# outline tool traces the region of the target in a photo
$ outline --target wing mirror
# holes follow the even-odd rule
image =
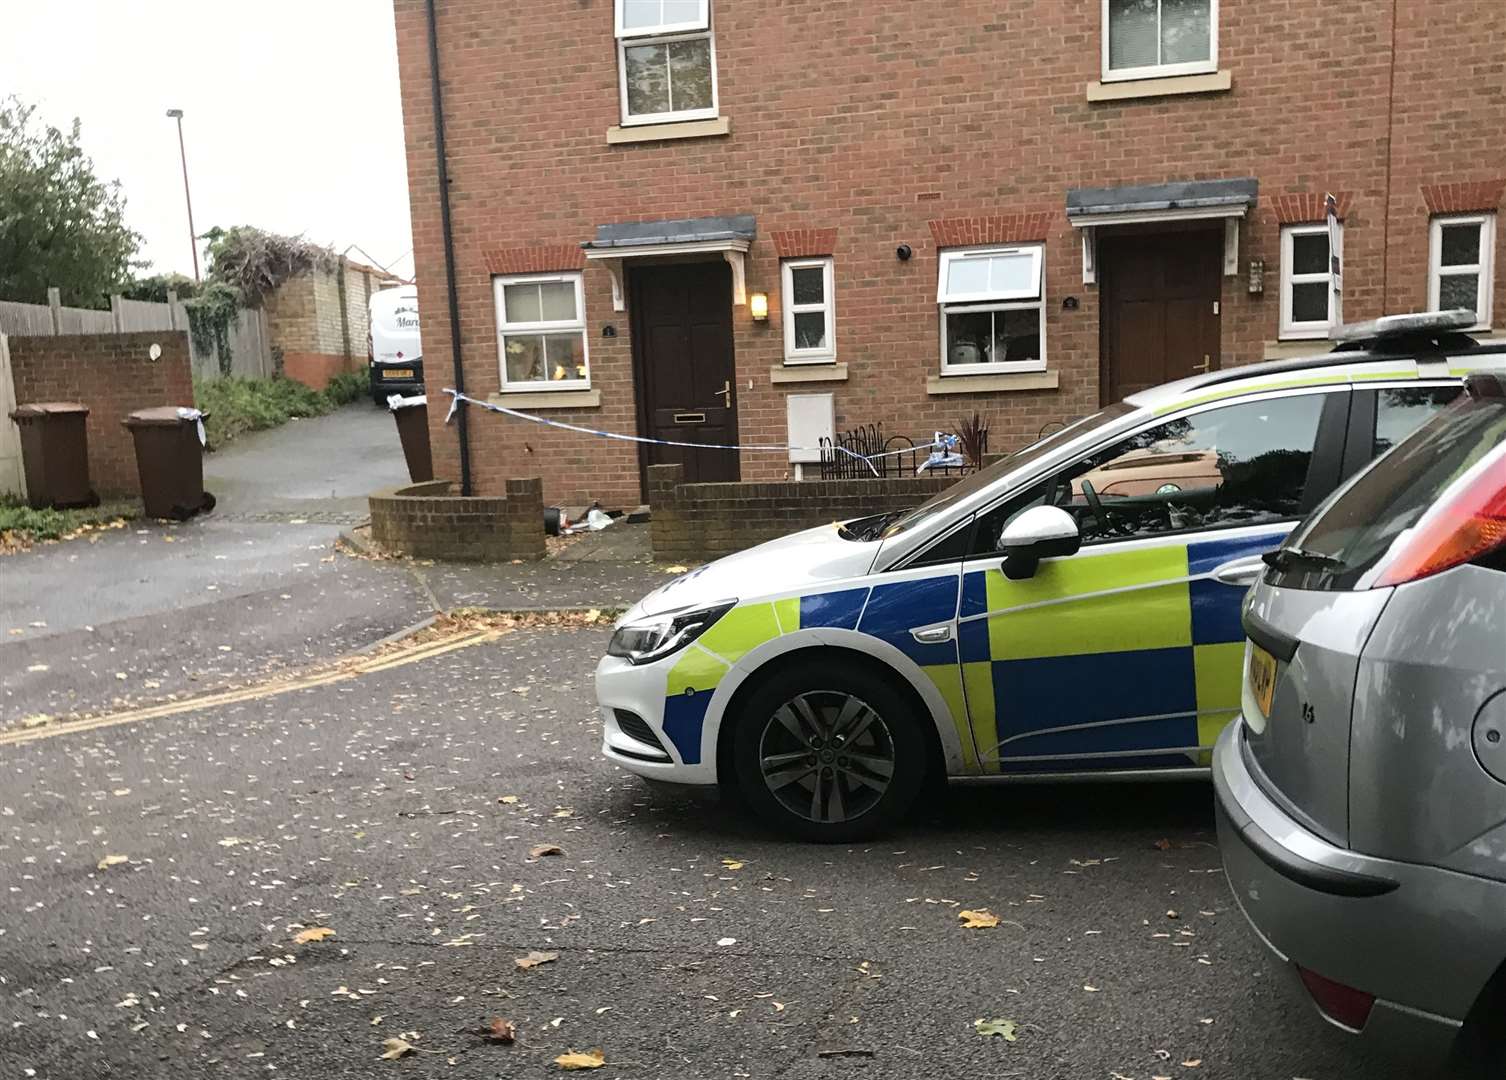
[[[1077,523],[1071,514],[1059,507],[1043,505],[1028,509],[1008,523],[1002,533],[999,546],[1006,556],[1001,568],[1006,577],[1013,581],[1034,577],[1041,559],[1069,556],[1077,553],[1082,543]]]

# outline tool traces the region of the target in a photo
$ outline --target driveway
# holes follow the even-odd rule
[[[1399,1080],[1406,1072],[1360,1060],[1275,981],[1275,971],[1229,896],[1215,844],[1207,784],[959,789],[897,835],[863,846],[798,846],[774,840],[727,806],[658,793],[602,760],[590,679],[605,629],[526,630],[345,681],[95,730],[44,730],[36,740],[0,747],[0,873],[10,888],[0,912],[0,1076],[74,1077],[553,1077],[557,1055],[601,1048],[603,1077],[910,1078]],[[515,1045],[492,1045],[476,1034],[495,1017],[517,1025]],[[976,1019],[1012,1021],[1016,1041],[976,1033]],[[994,928],[965,929],[959,912],[982,908],[1001,918]],[[405,1060],[379,1060],[392,1038],[416,1048]],[[334,932],[322,941],[294,940],[315,926]],[[544,953],[530,970],[515,961]]]
[[[206,487],[218,497],[215,511],[182,524],[139,522],[63,544],[43,545],[0,561],[0,725],[31,715],[63,714],[196,689],[364,646],[434,612],[429,592],[410,575],[370,562],[335,556],[334,545],[342,528],[366,516],[366,493],[405,481],[406,471],[392,420],[387,413],[360,402],[327,416],[299,421],[237,441],[205,461]]]
[[[392,416],[364,399],[325,416],[293,421],[277,429],[246,435],[205,459],[205,485],[219,500],[212,519],[223,520],[287,521],[295,519],[338,524],[356,522],[367,516],[366,496],[374,491],[408,482],[408,476]]]

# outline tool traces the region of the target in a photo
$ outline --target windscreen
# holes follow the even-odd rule
[[[1054,451],[1062,444],[1095,428],[1105,426],[1135,411],[1136,407],[1121,401],[1064,427],[1041,438],[997,462],[968,476],[887,524],[880,536],[885,539],[900,535],[915,528],[990,485],[1006,474],[1022,467]]]

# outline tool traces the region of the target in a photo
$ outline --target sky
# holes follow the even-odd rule
[[[13,94],[38,107],[38,118],[61,128],[80,118],[83,144],[101,178],[121,181],[128,224],[144,236],[143,255],[157,271],[193,272],[176,125],[165,110],[182,108],[195,231],[244,223],[331,244],[337,252],[357,243],[349,256],[411,276],[413,263],[393,14],[390,0],[261,0],[251,5],[223,0],[44,0],[40,3],[0,2],[0,96]]]

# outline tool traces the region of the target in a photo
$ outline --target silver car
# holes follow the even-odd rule
[[[1254,929],[1328,1021],[1391,1060],[1446,1069],[1449,1076],[1506,1077],[1506,377],[1506,372],[1469,377],[1465,394],[1324,502],[1265,560],[1269,566],[1244,603],[1246,642],[1241,721],[1224,729],[1213,755],[1220,844],[1230,886]]]

